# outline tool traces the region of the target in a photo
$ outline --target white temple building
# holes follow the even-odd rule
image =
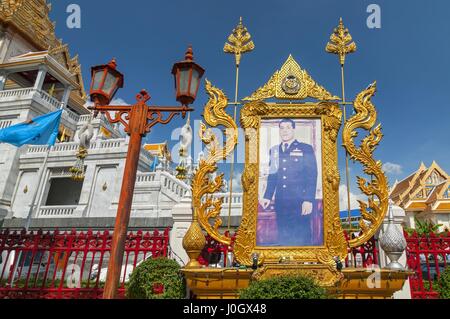
[[[7,22],[0,14],[2,25],[0,32],[0,129],[30,120],[38,116],[55,111],[60,107],[64,107],[58,143],[50,149],[46,162],[47,146],[26,146],[19,148],[6,144],[0,144],[0,228],[23,228],[31,210],[32,214],[31,229],[113,229],[118,203],[128,144],[128,139],[117,126],[111,126],[102,115],[90,122],[95,127],[85,163],[85,179],[81,181],[72,180],[70,169],[74,164],[79,146],[79,131],[91,118],[90,111],[85,107],[87,98],[84,89],[78,57],[71,58],[67,46],[54,36],[54,25],[45,14],[39,24],[22,24],[20,7]],[[147,229],[171,227],[173,223],[172,209],[187,193],[190,187],[175,177],[176,173],[170,165],[159,165],[154,172],[150,170],[155,155],[143,148],[141,152],[130,225],[130,229]],[[232,224],[238,226],[240,218],[242,203],[242,194],[235,194],[232,199]],[[229,194],[222,194],[227,197],[224,202],[224,216],[228,216],[228,206]],[[42,32],[46,27],[48,32]]]

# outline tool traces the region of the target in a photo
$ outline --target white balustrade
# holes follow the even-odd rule
[[[48,146],[36,145],[30,145],[29,147],[28,145],[27,153],[31,154],[42,153],[46,153],[48,149]]]
[[[139,183],[151,182],[155,181],[156,177],[156,174],[154,173],[141,173],[143,174],[138,174],[137,177],[136,182]]]
[[[78,123],[79,119],[80,119],[80,115],[77,114],[67,109],[65,109],[65,112],[71,120],[72,120],[76,123]]]
[[[20,97],[21,97],[29,95],[34,92],[33,88],[23,88],[25,89],[20,89],[6,90],[0,91],[0,98]]]
[[[38,218],[62,218],[66,217],[67,218],[74,217],[74,213],[77,207],[78,206],[53,206],[51,207],[41,207],[38,213]]]
[[[57,144],[53,147],[53,151],[57,152],[74,151],[78,150],[80,144],[71,142],[72,143],[61,143]]]
[[[117,148],[122,147],[125,141],[124,139],[110,139],[112,140],[99,141],[101,142],[97,144],[97,148],[103,149],[108,148]]]
[[[51,96],[47,92],[39,90],[34,90],[34,88],[21,88],[23,89],[4,90],[0,92],[0,99],[6,99],[15,97],[19,99],[20,98],[32,98],[36,92],[40,98],[41,102],[43,102],[49,106],[48,108],[52,111],[61,107],[62,102]],[[65,113],[68,118],[72,120],[76,123],[80,120],[80,116],[77,114],[65,108]]]
[[[0,121],[0,129],[8,128],[8,127],[12,125],[13,121],[14,120],[4,120]]]
[[[81,115],[79,118],[79,123],[84,123],[88,122],[91,117],[91,115],[89,114],[85,115]]]
[[[56,109],[61,107],[61,102],[54,98],[44,91],[37,90],[39,91],[37,92],[41,95],[40,96],[42,99],[43,100],[51,105]]]

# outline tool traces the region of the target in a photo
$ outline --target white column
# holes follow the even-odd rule
[[[394,222],[398,229],[403,233],[403,224],[406,220],[406,216],[405,212],[402,208],[397,206],[393,206]],[[394,299],[411,299],[411,295],[409,279],[407,279],[404,285],[402,290],[394,294]],[[380,248],[380,256],[381,268],[385,268],[390,262],[389,258],[386,255],[384,251]],[[399,263],[403,265],[407,270],[407,263],[406,250],[399,260]],[[382,230],[379,237],[380,239],[382,234],[386,229],[389,223],[388,217],[383,221]]]
[[[7,80],[7,73],[5,72],[1,72],[0,75],[0,91],[4,90],[5,84]]]
[[[0,27],[0,63],[4,63],[8,52],[8,50],[12,40],[12,36],[3,29],[3,27]]]
[[[64,108],[66,107],[70,97],[71,91],[72,93],[72,87],[70,85],[66,85],[65,88],[61,102],[61,107]]]
[[[183,263],[182,266],[186,265],[189,261],[189,257],[183,247],[182,243],[185,235],[191,225],[192,221],[192,198],[191,191],[188,191],[185,197],[181,200],[179,204],[175,205],[172,209],[173,227],[170,234],[170,246],[174,254],[174,258],[180,263],[180,258]]]
[[[39,69],[38,74],[36,78],[35,84],[34,87],[35,90],[42,90],[42,89],[47,72],[47,68],[45,66],[41,66]]]

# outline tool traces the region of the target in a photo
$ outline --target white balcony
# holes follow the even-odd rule
[[[29,108],[34,104],[43,113],[48,113],[56,111],[57,109],[61,107],[62,103],[44,91],[39,90],[32,88],[23,88],[19,89],[16,89],[0,91],[0,107],[3,110],[17,110],[23,108]],[[62,123],[75,130],[80,117],[79,115],[71,111],[66,108],[62,116]],[[12,119],[7,121],[2,121],[1,126],[4,128],[16,124]]]

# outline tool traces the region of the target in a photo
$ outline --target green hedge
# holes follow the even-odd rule
[[[436,286],[436,291],[439,292],[441,300],[442,299],[450,299],[450,267],[446,267],[446,269],[442,272],[439,280],[437,285]]]
[[[328,299],[326,290],[318,285],[313,278],[302,275],[297,275],[295,276],[279,276],[264,280],[252,282],[248,288],[241,290],[240,295],[240,299]]]
[[[130,277],[130,280],[126,286],[126,296],[130,299],[184,299],[186,296],[186,287],[184,279],[180,272],[181,268],[177,262],[173,260],[165,258],[158,258],[154,259],[150,258],[139,265],[133,272]],[[154,284],[164,284],[164,291],[162,294],[154,293]]]

